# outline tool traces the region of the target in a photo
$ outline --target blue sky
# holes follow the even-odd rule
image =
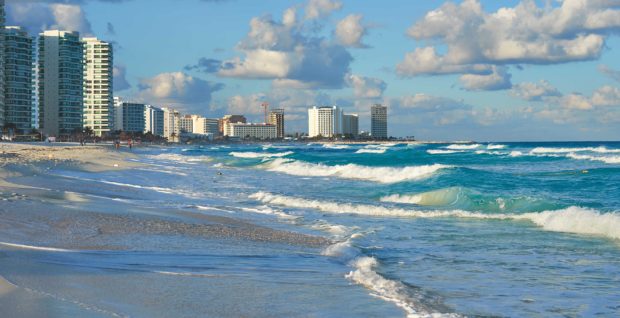
[[[7,0],[7,23],[26,26],[33,35],[46,27],[75,30],[113,42],[115,46],[115,89],[118,96],[213,117],[229,113],[244,113],[254,120],[260,120],[260,102],[267,101],[274,107],[284,107],[287,114],[287,132],[306,131],[306,107],[317,104],[338,104],[348,112],[360,114],[360,129],[369,129],[368,107],[374,103],[387,104],[390,114],[390,134],[396,136],[414,135],[420,139],[467,140],[620,140],[620,59],[617,52],[620,45],[620,0],[510,1],[383,1],[309,0],[301,1],[203,0]]]

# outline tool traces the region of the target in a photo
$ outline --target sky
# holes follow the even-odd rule
[[[379,1],[342,0],[268,1],[244,0],[6,0],[7,25],[24,25],[33,36],[46,28],[78,31],[84,36],[94,36],[115,44],[114,95],[159,106],[175,107],[187,113],[216,117],[226,114],[244,114],[252,121],[262,121],[261,104],[267,101],[272,108],[285,108],[287,133],[307,131],[307,108],[314,105],[339,105],[346,112],[360,115],[360,130],[370,130],[370,105],[378,103],[388,106],[389,134],[393,136],[413,136],[422,140],[454,140],[507,141],[620,140],[620,0],[487,1],[483,0],[446,1],[430,0],[419,1],[401,0]]]

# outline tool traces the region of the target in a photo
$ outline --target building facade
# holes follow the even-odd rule
[[[159,136],[164,136],[164,112],[162,109],[149,105],[145,105],[145,125],[144,134],[149,132],[154,135]]]
[[[242,115],[226,115],[220,120],[219,129],[221,134],[225,136],[228,136],[226,132],[226,128],[227,124],[232,123],[246,123],[247,119]]]
[[[388,137],[387,111],[387,107],[379,104],[376,104],[371,107],[371,137],[374,139],[387,139]]]
[[[309,137],[320,137],[331,138],[342,134],[342,130],[343,112],[339,107],[335,106],[330,107],[326,106],[320,107],[314,106],[308,110]]]
[[[179,125],[181,134],[182,133],[194,133],[194,118],[190,115],[185,115],[180,118]]]
[[[269,119],[268,123],[276,126],[277,130],[277,138],[284,138],[285,134],[284,125],[284,110],[282,109],[274,109],[270,111],[268,120]]]
[[[84,112],[83,117],[84,123],[84,127],[92,129],[96,136],[101,136],[109,133],[114,128],[113,85],[113,49],[110,43],[93,38],[83,38],[84,48]]]
[[[5,82],[4,101],[5,105],[4,112],[4,120],[5,124],[14,124],[17,130],[28,131],[32,128],[32,111],[34,94],[33,79],[33,62],[34,54],[33,39],[23,28],[10,26],[5,28],[4,57],[4,66]]]
[[[67,135],[83,128],[83,46],[78,32],[52,30],[40,33],[39,40],[38,83],[39,127],[44,135],[49,136]]]
[[[146,125],[145,114],[146,106],[145,104],[129,102],[122,102],[120,111],[122,112],[122,131],[126,132],[135,133],[140,133],[144,132]]]
[[[345,135],[352,138],[357,138],[359,134],[359,118],[357,114],[343,114],[343,135]]]
[[[267,124],[235,123],[228,123],[226,126],[226,136],[235,138],[248,139],[277,139],[277,129],[275,125]]]
[[[5,89],[4,84],[5,78],[4,73],[5,65],[4,67],[5,55],[4,43],[5,21],[5,0],[0,0],[0,127],[5,124],[5,97],[4,99]]]
[[[180,128],[180,123],[181,117],[180,113],[176,110],[168,108],[162,108],[164,115],[164,132],[163,136],[168,139],[169,142],[178,142],[181,133]]]

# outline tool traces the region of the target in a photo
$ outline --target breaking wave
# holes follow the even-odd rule
[[[598,161],[610,164],[620,164],[620,156],[599,156],[581,155],[573,153],[568,153],[566,157],[578,160],[583,160]]]
[[[590,147],[568,148],[563,148],[541,147],[536,147],[529,152],[535,154],[538,153],[562,153],[585,152],[608,153],[620,153],[620,149],[610,149],[602,146],[600,147]]]
[[[457,150],[468,150],[475,149],[481,146],[480,144],[452,144],[448,146],[447,145],[446,149]]]
[[[431,150],[427,150],[427,153],[432,154],[449,154],[460,153],[464,151],[452,150],[451,150],[433,149],[429,149]]]
[[[381,148],[375,147],[377,148],[363,148],[356,151],[355,153],[360,154],[365,153],[382,154],[386,152],[387,150],[387,148]]]
[[[323,148],[334,149],[348,149],[349,147],[348,145],[338,144],[333,144],[327,143],[322,145]]]
[[[452,313],[442,313],[436,312],[421,303],[422,295],[412,294],[402,282],[388,279],[380,275],[374,270],[378,265],[378,261],[373,257],[366,256],[355,259],[351,264],[355,269],[346,275],[347,278],[354,282],[363,286],[372,291],[371,295],[393,303],[404,310],[409,318],[419,318],[424,317],[441,318],[448,317],[452,318],[461,317],[460,315]]]
[[[487,144],[487,149],[491,150],[495,150],[502,149],[506,148],[506,145],[496,144],[489,144],[488,146]]]
[[[162,154],[149,156],[150,159],[169,161],[186,163],[189,164],[195,164],[201,162],[208,162],[212,161],[212,158],[205,156],[185,156],[180,154],[168,153]]]
[[[608,213],[602,213],[593,209],[572,206],[564,209],[518,214],[469,212],[462,210],[433,210],[427,211],[361,204],[350,204],[306,199],[261,192],[250,195],[250,198],[260,201],[266,204],[272,204],[296,208],[312,208],[324,212],[338,214],[354,214],[367,216],[390,217],[435,218],[445,218],[449,217],[458,218],[511,220],[522,220],[531,222],[547,231],[592,235],[620,240],[620,214],[616,212]]]
[[[295,152],[289,151],[285,152],[277,153],[268,153],[246,152],[230,152],[229,155],[239,158],[247,158],[245,159],[254,158],[267,158],[282,157],[290,155],[294,153]]]
[[[317,164],[292,160],[288,159],[278,158],[263,165],[268,171],[280,172],[292,175],[300,176],[319,177],[335,177],[347,179],[365,180],[383,183],[394,183],[412,180],[418,180],[427,178],[442,169],[451,168],[450,166],[440,164],[413,166],[397,168],[393,167],[374,167],[351,164],[330,166],[322,164]]]

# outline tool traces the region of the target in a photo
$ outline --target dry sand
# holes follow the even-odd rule
[[[0,167],[12,164],[31,164],[40,163],[63,164],[73,164],[78,168],[94,172],[119,169],[126,169],[140,166],[139,163],[128,161],[128,159],[135,158],[135,155],[127,152],[114,150],[111,145],[98,145],[80,146],[55,144],[53,147],[45,144],[0,143]]]

